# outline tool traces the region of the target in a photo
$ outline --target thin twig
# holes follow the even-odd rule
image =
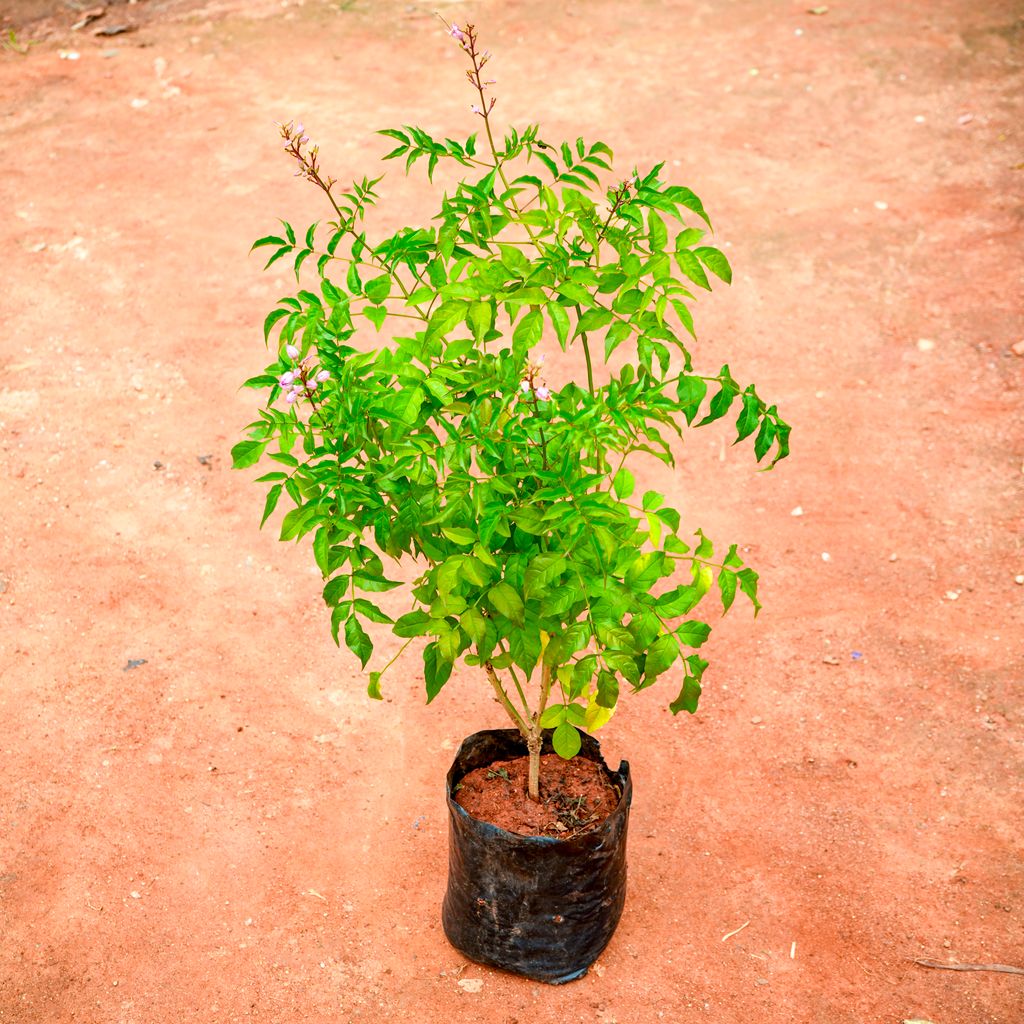
[[[1001,964],[975,964],[971,963],[957,964],[949,964],[926,959],[912,959],[913,963],[922,967],[960,971],[984,971],[1005,973],[1024,976],[1024,968]]]
[[[723,936],[720,941],[724,942],[731,937],[737,934],[747,927],[750,923],[749,920],[739,927]]]

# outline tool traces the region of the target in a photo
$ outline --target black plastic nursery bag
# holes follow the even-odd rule
[[[588,833],[568,840],[518,835],[472,817],[452,796],[457,783],[474,769],[527,754],[525,742],[516,729],[480,731],[464,740],[447,777],[447,801],[449,810],[450,870],[442,914],[443,927],[451,944],[470,960],[551,984],[562,984],[583,976],[609,942],[621,916],[626,893],[626,840],[632,789],[628,762],[622,761],[617,772],[610,772],[601,756],[599,743],[584,733],[580,755],[600,764],[621,796],[610,817]],[[550,734],[546,734],[542,753],[552,753]]]

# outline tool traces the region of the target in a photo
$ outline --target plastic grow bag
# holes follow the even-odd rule
[[[626,839],[632,791],[628,762],[622,761],[617,772],[610,771],[602,758],[598,742],[584,733],[580,755],[602,766],[621,797],[608,819],[586,834],[568,840],[518,835],[472,817],[452,796],[456,785],[469,772],[497,761],[527,755],[525,742],[516,729],[480,731],[464,740],[447,777],[450,863],[448,885],[442,912],[443,929],[452,945],[470,960],[551,984],[562,984],[583,976],[609,942],[621,916],[626,893]],[[542,753],[551,753],[550,732],[545,735]]]

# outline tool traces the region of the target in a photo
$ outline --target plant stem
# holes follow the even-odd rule
[[[495,691],[497,699],[507,713],[519,729],[524,738],[530,743],[531,727],[511,702],[490,662],[485,662],[485,669],[492,686]]]

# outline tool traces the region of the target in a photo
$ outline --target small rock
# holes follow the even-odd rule
[[[1024,338],[1011,346],[1011,352],[1017,356],[1024,356]]]
[[[762,723],[763,719],[759,716],[755,716],[751,718],[751,724],[758,725]]]
[[[839,664],[839,659],[835,656],[831,655],[827,655],[822,658],[824,664],[831,665],[835,666]]]
[[[934,350],[935,346],[935,342],[931,339],[925,338],[921,338],[917,340],[917,347],[919,351],[925,352]]]
[[[791,510],[791,516],[795,517],[799,517],[804,515],[804,511],[801,506],[797,506]]]
[[[80,59],[80,54],[76,51],[61,50],[58,57],[62,60],[67,60],[76,61]]]
[[[1018,585],[1024,585],[1024,574],[1019,574],[1014,577],[1014,582]]]
[[[926,122],[926,118],[922,115],[916,115],[914,118],[915,123],[921,124]]]
[[[974,119],[974,115],[971,113],[966,113],[959,116],[957,120],[958,125],[965,125],[971,123]]]
[[[136,899],[141,899],[141,893],[133,890],[129,894],[131,898]]]
[[[831,555],[827,552],[823,552],[821,555],[821,560],[826,563],[831,561]]]
[[[960,595],[959,591],[950,590],[945,593],[945,598],[950,601],[956,601]]]
[[[891,562],[895,562],[899,559],[897,553],[892,553],[889,557],[889,561]]]
[[[758,978],[755,983],[756,985],[761,986],[767,985],[770,983],[768,979]]]
[[[130,103],[131,107],[134,109],[141,109],[147,106],[149,101],[144,98],[133,98]]]
[[[456,984],[467,993],[479,993],[483,987],[483,980],[476,978],[470,978],[466,979],[460,979]]]
[[[876,209],[883,211],[888,209],[888,203],[884,201],[874,201],[874,205]]]

